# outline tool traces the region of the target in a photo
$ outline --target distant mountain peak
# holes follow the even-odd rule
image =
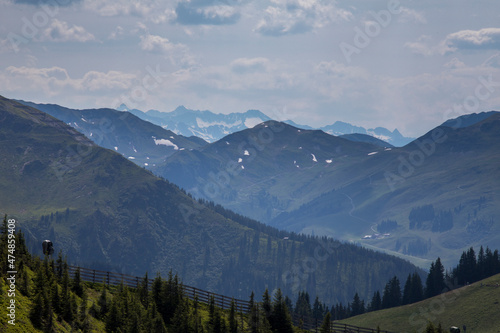
[[[132,110],[128,108],[126,104],[122,103],[117,109],[116,107],[116,110],[121,111],[130,111]]]

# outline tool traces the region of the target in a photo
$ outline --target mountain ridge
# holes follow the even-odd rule
[[[153,165],[162,161],[179,149],[195,149],[207,143],[197,137],[186,137],[178,135],[171,131],[143,120],[128,112],[117,111],[112,109],[91,109],[79,110],[66,108],[55,104],[39,104],[23,101],[18,101],[23,104],[34,107],[51,115],[71,126],[102,147],[116,151],[141,166]]]
[[[160,174],[169,174],[172,180],[196,196],[206,195],[201,190],[215,188],[210,199],[240,213],[275,226],[299,233],[333,236],[348,241],[360,242],[368,246],[401,254],[414,261],[443,255],[445,260],[454,260],[462,248],[482,243],[494,247],[500,247],[500,240],[494,232],[500,225],[494,221],[500,213],[494,208],[499,199],[495,194],[500,188],[498,177],[500,164],[498,150],[499,142],[498,113],[492,113],[489,117],[459,128],[439,126],[403,147],[382,147],[368,144],[356,154],[354,148],[342,145],[337,137],[329,137],[328,144],[320,145],[313,142],[296,144],[294,137],[324,133],[293,128],[294,135],[280,140],[281,131],[265,134],[267,123],[261,124],[252,129],[233,134],[196,152],[184,152],[173,155],[153,172]],[[417,228],[410,229],[409,214],[427,206],[432,208],[432,218]],[[397,221],[397,228],[386,237],[372,235],[377,234],[376,226],[387,220]],[[258,166],[245,162],[249,156],[254,156]],[[454,225],[447,231],[445,226],[452,218]],[[454,122],[463,122],[459,117]]]
[[[209,142],[214,142],[221,139],[226,135],[252,127],[261,122],[272,120],[282,121],[297,128],[309,130],[316,129],[324,131],[326,133],[337,136],[356,133],[368,135],[386,141],[392,145],[397,146],[402,146],[410,142],[414,138],[409,138],[405,137],[396,129],[392,132],[382,127],[366,129],[363,127],[352,125],[346,122],[338,121],[332,124],[316,128],[306,125],[301,125],[297,124],[291,120],[273,119],[258,110],[248,110],[242,113],[235,113],[225,114],[217,113],[207,110],[202,111],[189,109],[183,106],[179,106],[175,110],[168,112],[163,112],[156,110],[150,110],[145,112],[137,109],[130,109],[123,104],[118,109],[122,111],[128,111],[143,119],[172,130],[177,133],[185,136],[194,135],[198,136]]]
[[[31,247],[40,253],[40,242],[45,239],[53,240],[56,252],[61,249],[77,264],[140,275],[147,271],[166,274],[171,270],[178,273],[185,283],[239,298],[247,298],[253,290],[281,288],[285,294],[292,296],[305,289],[313,295],[320,294],[326,303],[350,300],[355,290],[365,297],[383,285],[394,273],[402,278],[418,269],[406,261],[355,246],[324,238],[316,238],[280,231],[243,217],[210,203],[197,201],[173,184],[157,177],[114,151],[100,147],[66,124],[40,111],[0,96],[0,211],[15,219],[18,227],[23,230]],[[323,256],[316,263],[315,270],[305,275],[295,269],[318,252]]]

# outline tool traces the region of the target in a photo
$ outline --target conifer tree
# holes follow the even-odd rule
[[[413,303],[418,302],[424,299],[424,293],[423,288],[422,281],[419,274],[416,272],[414,272],[411,281],[412,281],[411,292],[410,303]]]
[[[75,272],[72,283],[72,290],[77,296],[82,297],[84,291],[84,287],[82,282],[81,280],[80,271],[80,267],[78,267]]]
[[[250,302],[249,306],[250,308],[250,312],[248,316],[248,324],[250,332],[251,333],[258,333],[258,329],[259,321],[258,306],[254,301],[254,293],[253,290],[250,296]]]
[[[320,297],[316,296],[313,307],[312,313],[313,317],[315,320],[315,325],[317,325],[323,318],[324,312],[324,307],[319,300],[319,298]]]
[[[393,307],[398,306],[401,304],[401,293],[400,284],[398,279],[395,275],[386,285],[382,299],[382,308],[385,308],[384,309]]]
[[[353,299],[353,301],[351,305],[351,316],[354,316],[359,315],[364,313],[365,311],[364,301],[362,301],[359,297],[358,293],[356,293]]]
[[[331,331],[331,316],[330,312],[327,312],[323,320],[320,330],[321,333],[330,333]]]
[[[230,312],[229,317],[229,332],[232,333],[237,333],[238,329],[236,314],[235,304],[234,297],[231,302]]]
[[[139,298],[141,302],[144,307],[148,308],[149,302],[149,284],[148,273],[146,272],[144,277],[142,280],[140,285],[138,289]]]
[[[293,329],[291,317],[285,304],[284,299],[282,293],[280,289],[278,289],[275,294],[272,306],[271,314],[270,319],[270,323],[273,330],[274,331],[282,333],[289,333],[287,332],[293,333]]]
[[[373,296],[370,304],[369,311],[377,311],[381,309],[382,307],[382,303],[380,293],[379,291],[376,291]]]
[[[110,306],[107,294],[106,286],[104,285],[101,291],[101,293],[97,302],[98,306],[99,306],[98,319],[102,319],[108,311]]]
[[[262,309],[264,313],[265,317],[269,322],[270,320],[272,307],[271,306],[271,300],[269,294],[268,289],[266,288],[262,298]]]
[[[432,263],[429,272],[426,282],[426,286],[425,295],[428,298],[438,295],[442,292],[445,287],[444,276],[444,268],[439,257],[438,257],[436,261]]]
[[[409,274],[407,280],[406,280],[403,292],[402,305],[410,304],[411,303],[412,293],[412,276],[413,275]]]

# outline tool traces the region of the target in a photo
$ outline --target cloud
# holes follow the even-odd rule
[[[41,68],[21,66],[23,67],[8,66],[3,74],[0,71],[0,78],[7,80],[3,87],[6,91],[23,89],[27,94],[31,91],[43,92],[50,96],[61,94],[66,91],[89,92],[97,92],[108,93],[111,91],[121,91],[130,89],[135,79],[135,75],[116,71],[101,72],[95,71],[90,71],[84,74],[82,78],[71,78],[66,69],[56,66],[48,68]]]
[[[124,34],[124,30],[123,27],[119,26],[117,26],[113,32],[112,31],[108,37],[108,39],[114,40],[121,39]]]
[[[332,22],[347,21],[352,18],[351,12],[336,7],[333,1],[329,0],[272,0],[273,5],[266,8],[264,12],[263,17],[256,26],[255,31],[263,35],[272,36],[278,36],[304,33],[324,26]]]
[[[82,79],[77,81],[78,83],[78,88],[83,90],[94,91],[124,90],[130,89],[132,85],[132,81],[135,79],[135,75],[121,72],[117,71],[109,71],[105,73],[96,71],[89,71],[84,75]]]
[[[496,53],[483,62],[482,66],[485,67],[489,67],[500,68],[500,53]]]
[[[435,46],[431,46],[430,44],[432,40],[432,38],[431,37],[426,35],[422,35],[414,42],[408,42],[404,44],[404,47],[408,49],[413,53],[418,54],[425,56],[430,56],[436,53],[437,47]]]
[[[141,36],[140,46],[142,50],[154,53],[162,54],[169,58],[174,65],[184,67],[184,68],[189,67],[195,66],[196,62],[193,56],[191,55],[187,46],[183,44],[178,43],[178,44],[170,42],[169,39],[156,35],[147,34]]]
[[[445,64],[444,65],[445,68],[454,69],[465,68],[466,66],[463,62],[456,58],[454,58]]]
[[[66,42],[70,41],[77,42],[85,42],[95,40],[95,36],[86,31],[83,27],[74,25],[70,27],[67,22],[61,21],[57,19],[53,19],[50,24],[42,33],[40,37],[40,41],[62,42]]]
[[[36,6],[46,5],[59,6],[63,7],[72,5],[72,4],[81,2],[83,0],[13,0],[14,3],[19,4],[24,4]]]
[[[475,49],[479,50],[490,49],[500,49],[500,28],[485,28],[478,30],[462,30],[448,35],[443,42],[446,47],[445,51],[454,52],[461,49]]]
[[[102,16],[113,16],[130,15],[142,17],[146,17],[150,15],[154,16],[153,14],[159,12],[159,8],[157,4],[153,1],[142,1],[120,0],[111,1],[101,0],[85,0],[84,4],[86,9],[96,12]]]
[[[398,22],[403,23],[407,23],[412,22],[424,24],[428,22],[427,21],[423,12],[419,12],[413,9],[408,8],[404,7],[400,7],[400,12],[398,16]]]
[[[269,62],[268,58],[259,57],[257,58],[242,58],[236,59],[231,62],[230,66],[232,71],[238,73],[262,72],[267,70]]]
[[[478,30],[463,30],[449,34],[440,43],[433,45],[431,44],[432,38],[428,36],[423,35],[415,42],[408,42],[403,45],[414,53],[426,56],[431,56],[436,54],[441,55],[457,52],[461,50],[492,50],[496,49],[500,50],[500,28],[486,28]]]
[[[207,0],[196,0],[190,1],[188,0],[179,2],[175,10],[176,18],[176,22],[185,25],[224,25],[235,24],[240,19],[241,15],[237,7],[238,1],[233,1],[233,5],[221,1]]]

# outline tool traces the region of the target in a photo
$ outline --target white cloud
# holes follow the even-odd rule
[[[96,71],[90,71],[85,74],[81,80],[76,80],[78,89],[81,89],[91,91],[99,91],[122,90],[126,90],[131,88],[136,75],[121,72],[117,71],[109,71],[105,73]]]
[[[168,38],[163,37],[156,35],[147,34],[141,36],[140,46],[142,50],[154,53],[158,53],[163,54],[168,58],[169,58],[174,65],[184,67],[191,67],[196,65],[196,62],[193,56],[191,55],[187,46],[183,44],[170,42]]]
[[[185,25],[225,25],[237,23],[241,16],[240,12],[239,1],[234,1],[223,3],[218,1],[208,0],[183,0],[185,1],[180,1],[175,9],[176,22]]]
[[[122,38],[123,34],[124,36],[124,31],[123,27],[119,26],[117,26],[113,32],[108,36],[108,39],[115,40]]]
[[[136,15],[137,16],[144,17],[154,11],[155,5],[155,1],[144,1],[118,0],[110,2],[103,0],[85,0],[84,5],[86,9],[96,12],[102,16]]]
[[[4,72],[0,72],[0,81],[4,81],[0,88],[0,90],[14,91],[22,89],[26,94],[34,91],[39,92],[43,91],[46,95],[53,96],[63,94],[69,91],[74,92],[98,92],[104,94],[114,92],[124,91],[131,88],[135,80],[135,75],[116,71],[101,72],[95,71],[90,71],[86,73],[80,78],[71,78],[66,69],[60,67],[40,68],[21,66],[23,67],[8,66]]]
[[[415,42],[407,42],[404,46],[412,51],[412,52],[426,56],[436,55],[443,55],[456,52],[463,50],[481,50],[496,49],[500,50],[500,28],[485,28],[478,30],[463,30],[449,34],[441,41],[437,44],[431,44],[431,38],[428,36],[422,36]]]
[[[86,31],[83,27],[74,25],[70,27],[67,22],[61,21],[57,19],[53,19],[50,24],[41,34],[40,39],[41,41],[62,42],[86,42],[90,41],[95,40],[95,36]]]
[[[426,35],[422,35],[414,42],[408,42],[404,44],[404,47],[409,49],[412,53],[424,55],[422,56],[430,56],[436,53],[437,47],[435,46],[430,45],[432,41],[431,37]]]
[[[267,58],[260,57],[256,58],[240,58],[233,60],[230,64],[232,71],[239,73],[253,72],[266,71],[269,61]]]
[[[400,7],[400,12],[398,15],[398,22],[401,23],[407,23],[412,22],[424,24],[427,23],[427,20],[424,13],[422,12],[416,11],[416,10],[404,7]]]
[[[176,49],[183,46],[181,45],[176,45],[172,43],[166,38],[160,36],[154,35],[145,35],[141,36],[141,40],[140,45],[143,50],[152,52],[167,53],[171,52]]]
[[[445,39],[443,43],[447,47],[446,51],[454,52],[460,49],[500,49],[500,28],[485,28],[478,30],[462,30],[448,35]]]
[[[349,21],[352,17],[352,13],[346,10],[342,9],[336,7],[333,1],[329,0],[270,0],[274,4],[265,9],[263,17],[256,26],[255,31],[264,35],[277,36],[302,33],[323,27],[332,22]]]
[[[465,68],[466,66],[463,62],[456,58],[454,58],[448,62],[444,65],[445,68],[456,69],[461,68]]]

